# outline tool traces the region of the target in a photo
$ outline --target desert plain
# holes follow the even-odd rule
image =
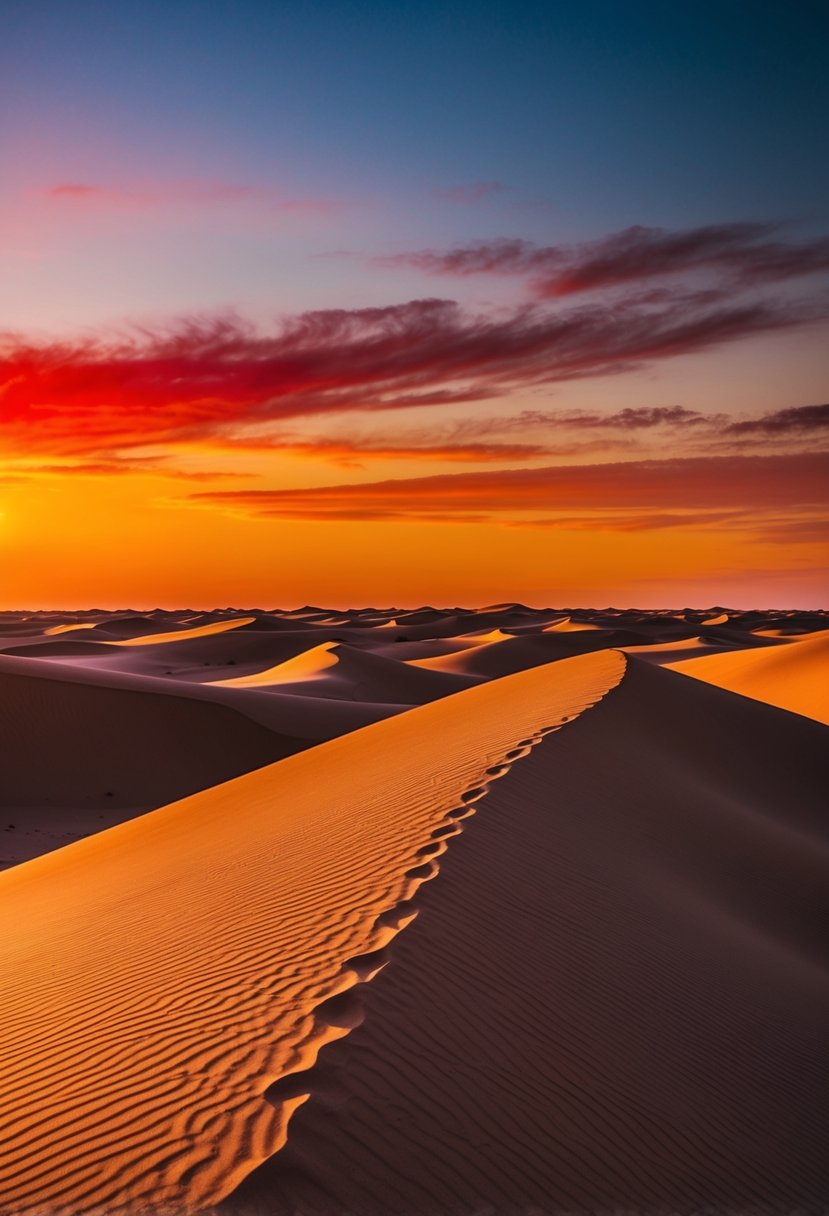
[[[820,1212],[829,1206],[829,957],[825,927],[829,920],[829,615],[819,612],[540,610],[513,603],[467,609],[6,613],[0,621],[2,1012],[0,1027],[0,1210],[5,1214],[218,1214],[228,1216],[448,1216],[598,1212]]]

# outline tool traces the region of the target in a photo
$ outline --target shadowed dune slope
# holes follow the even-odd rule
[[[794,639],[784,644],[686,660],[668,665],[675,671],[732,691],[829,724],[829,630],[803,640]]]
[[[728,643],[717,644],[700,637],[669,642],[647,643],[620,647],[627,653],[636,658],[659,665],[672,666],[685,659],[709,656],[725,652],[732,653],[734,647]]]
[[[148,809],[270,763],[298,749],[297,742],[269,731],[225,705],[158,693],[91,685],[76,677],[64,680],[59,664],[39,664],[30,660],[1,658],[0,663],[0,736],[3,740],[3,762],[0,768],[0,806],[125,807]]]
[[[55,639],[51,637],[45,636],[22,645],[3,645],[0,649],[0,653],[14,657],[51,659],[56,658],[108,658],[113,654],[109,643],[89,641],[85,637],[75,638],[68,637]]]
[[[409,708],[407,703],[336,700],[330,697],[298,696],[281,688],[268,690],[254,687],[226,687],[220,680],[213,683],[182,680],[132,672],[95,663],[77,662],[41,663],[0,654],[0,671],[37,678],[53,678],[61,682],[170,696],[184,701],[197,700],[226,706],[291,741],[293,750],[338,736]]]
[[[829,1069],[824,1032],[829,1021],[829,824],[824,799],[829,768],[824,727],[632,660],[621,684],[590,712],[548,738],[493,789],[441,864],[441,878],[419,893],[420,915],[393,948],[390,964],[363,993],[365,1020],[347,1039],[324,1048],[316,1068],[272,1087],[273,1102],[311,1094],[293,1119],[286,1147],[251,1176],[221,1207],[228,1216],[456,1216],[639,1211],[651,1213],[823,1211],[829,1192]]]
[[[352,989],[381,966],[386,945],[413,915],[409,899],[434,871],[458,816],[467,815],[493,782],[540,739],[602,698],[623,677],[624,657],[607,651],[540,668],[421,707],[142,817],[0,875],[0,907],[5,922],[20,927],[1,939],[0,1112],[4,1133],[0,1186],[5,1212],[193,1212],[223,1196],[282,1143],[292,1103],[269,1101],[265,1091],[284,1074],[313,1066],[320,1044],[343,1035],[358,1021]]]

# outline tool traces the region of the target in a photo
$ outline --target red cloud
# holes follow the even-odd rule
[[[489,471],[284,490],[213,491],[193,494],[194,500],[237,508],[267,517],[317,520],[348,519],[452,519],[456,514],[494,516],[521,511],[645,511],[653,515],[720,510],[756,511],[825,506],[829,499],[829,452],[792,455],[712,457]]]
[[[710,306],[686,302],[656,308],[600,306],[556,312],[537,306],[494,317],[468,316],[452,301],[425,299],[389,307],[309,312],[285,320],[274,335],[261,335],[236,318],[183,321],[166,332],[138,332],[134,338],[43,344],[8,335],[0,344],[0,442],[22,453],[30,449],[68,455],[96,455],[164,441],[233,435],[239,428],[308,415],[350,410],[373,411],[488,399],[527,386],[630,370],[648,362],[699,351],[742,337],[789,328],[817,316],[817,310],[784,302]]]
[[[829,237],[791,243],[773,238],[777,225],[753,223],[731,223],[673,232],[637,225],[593,242],[572,246],[538,246],[522,240],[499,239],[442,251],[424,250],[372,259],[382,266],[409,265],[432,274],[449,275],[498,274],[531,278],[536,295],[543,298],[558,297],[705,269],[724,271],[736,287],[786,280],[829,269]]]

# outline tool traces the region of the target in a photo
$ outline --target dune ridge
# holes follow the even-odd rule
[[[488,796],[482,816],[442,861],[443,877],[419,895],[420,916],[395,945],[391,963],[364,992],[366,1018],[351,1035],[326,1047],[315,1070],[273,1087],[278,1098],[310,1090],[282,1150],[253,1173],[222,1206],[224,1216],[395,1216],[554,1213],[742,1214],[824,1213],[829,1187],[825,1135],[829,1120],[829,951],[824,928],[829,916],[829,826],[824,808],[829,762],[824,727],[631,659],[623,680],[588,713],[546,738]]]
[[[411,897],[435,872],[460,819],[546,735],[590,710],[622,682],[626,658],[615,651],[573,657],[468,689],[183,800],[0,875],[0,903],[6,916],[25,928],[0,943],[5,1014],[0,1030],[0,1104],[5,1132],[0,1188],[5,1213],[195,1211],[218,1201],[284,1142],[288,1118],[307,1096],[295,1078],[313,1067],[321,1045],[346,1034],[361,1021],[355,991],[386,964],[386,946],[416,913]]]

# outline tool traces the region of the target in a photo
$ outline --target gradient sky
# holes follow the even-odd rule
[[[822,2],[528,3],[193,3],[0,0],[0,564],[0,608],[73,607],[526,602],[559,606],[825,606],[829,569],[826,505],[829,468],[829,151],[827,147],[829,11]]]

